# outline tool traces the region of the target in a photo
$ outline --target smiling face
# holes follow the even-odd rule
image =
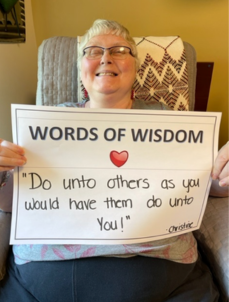
[[[118,103],[130,101],[132,86],[134,82],[136,74],[135,59],[130,53],[123,59],[114,59],[106,49],[101,59],[90,59],[85,56],[83,56],[81,63],[81,79],[90,97],[91,102],[97,103],[107,102],[105,107],[109,107],[111,103],[113,108],[115,103]],[[120,36],[109,34],[103,34],[101,35],[97,35],[90,39],[86,46],[98,46],[106,48],[114,46],[124,46],[131,47],[126,40]]]

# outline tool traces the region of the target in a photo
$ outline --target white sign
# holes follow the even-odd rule
[[[124,244],[151,241],[169,237],[198,229],[203,216],[211,183],[210,173],[216,156],[221,113],[136,110],[119,110],[53,107],[17,105],[12,105],[12,115],[14,142],[25,148],[27,160],[25,167],[16,169],[14,180],[14,195],[11,234],[11,244],[41,243],[62,244]]]

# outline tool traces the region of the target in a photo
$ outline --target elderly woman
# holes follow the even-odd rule
[[[143,244],[90,246],[82,245],[59,246],[47,245],[26,245],[14,246],[9,261],[8,272],[1,285],[0,302],[25,302],[29,301],[50,302],[76,301],[89,302],[126,302],[189,301],[218,301],[218,294],[213,283],[210,273],[198,257],[196,242],[191,232],[186,234]],[[132,87],[138,66],[138,60],[136,48],[134,41],[130,36],[128,30],[116,22],[104,20],[97,20],[84,36],[80,45],[79,60],[82,81],[86,90],[86,97],[79,106],[91,108],[105,108],[167,110],[166,106],[156,102],[150,105],[133,99]],[[16,145],[0,139],[0,171],[11,171],[14,167],[23,165],[27,162],[23,149]],[[215,191],[219,192],[229,185],[228,166],[228,144],[220,150],[211,176],[216,180]],[[8,179],[9,175],[5,172],[2,175],[2,190],[12,191],[12,183]],[[9,212],[9,204],[3,201],[0,205],[1,209]],[[55,252],[58,250],[65,260],[60,261]],[[73,106],[70,102],[61,106]],[[83,252],[90,250],[94,253]]]

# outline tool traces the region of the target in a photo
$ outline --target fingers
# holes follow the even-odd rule
[[[21,147],[17,145],[12,143],[5,140],[0,139],[0,152],[6,148],[9,150],[12,150],[10,151],[17,153],[15,154],[24,155],[24,149]]]
[[[219,186],[224,187],[228,187],[229,185],[229,176],[228,176],[224,178],[219,181]]]
[[[17,145],[4,140],[0,139],[0,171],[7,171],[13,169],[17,166],[21,166],[25,164],[26,162],[26,158],[24,155],[24,149]]]
[[[217,156],[212,172],[212,177],[215,181],[215,179],[219,179],[220,180],[219,183],[220,186],[229,186],[229,142],[221,148]]]
[[[13,169],[18,166],[23,166],[26,162],[26,158],[24,159],[17,159],[17,158],[15,159],[0,157],[0,172],[4,171],[8,171]]]

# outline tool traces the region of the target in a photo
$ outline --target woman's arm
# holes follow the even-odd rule
[[[5,172],[7,173],[1,172],[0,173],[0,211],[6,212],[7,213],[12,212],[12,207],[13,189],[13,172],[12,170],[10,171]]]

